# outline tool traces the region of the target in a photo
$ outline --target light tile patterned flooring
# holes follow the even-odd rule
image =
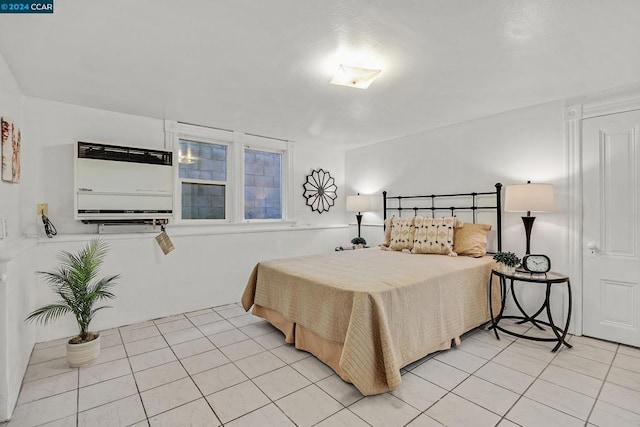
[[[99,361],[88,367],[73,370],[66,365],[64,340],[37,344],[33,351],[13,418],[6,427],[46,425],[50,427],[83,426],[313,426],[523,426],[640,426],[640,349],[582,337],[570,337],[574,348],[550,353],[551,345],[502,336],[500,342],[487,330],[471,331],[457,348],[431,355],[403,369],[403,381],[397,390],[381,395],[364,397],[351,385],[344,382],[330,369],[310,355],[284,343],[282,335],[266,322],[243,311],[239,305],[234,304],[141,323],[102,332],[102,351]],[[527,330],[522,325],[512,325],[512,329]]]

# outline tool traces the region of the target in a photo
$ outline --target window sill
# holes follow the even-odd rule
[[[201,225],[170,224],[165,227],[167,232],[171,238],[184,237],[197,237],[209,235],[239,234],[254,233],[277,232],[287,231],[289,232],[348,228],[349,224],[321,225],[307,224],[303,225],[292,222],[287,223],[280,222],[272,224],[256,223]],[[147,232],[112,234],[78,234],[58,235],[51,239],[44,237],[38,239],[37,243],[50,243],[86,241],[92,238],[98,237],[107,241],[114,240],[118,240],[154,238],[161,231],[158,225],[157,232]]]
[[[174,224],[171,224],[166,227],[168,233],[172,236],[196,236],[212,234],[229,234],[252,233],[274,232],[287,231],[298,231],[328,229],[348,228],[348,224],[326,225],[318,225],[308,224],[304,225],[298,224],[294,221],[285,222],[281,221],[275,222],[269,222],[253,221],[255,222],[231,223],[208,225]]]

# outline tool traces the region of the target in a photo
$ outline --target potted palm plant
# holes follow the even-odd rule
[[[72,367],[76,367],[88,365],[100,355],[100,334],[89,331],[89,326],[96,313],[109,306],[94,307],[99,301],[116,297],[110,290],[120,275],[109,276],[99,279],[95,279],[109,247],[105,242],[95,238],[76,254],[63,251],[59,254],[60,264],[53,272],[36,272],[44,277],[56,295],[60,297],[59,301],[39,308],[28,315],[26,321],[35,321],[45,324],[67,314],[72,314],[76,319],[79,329],[79,334],[67,342],[67,360]]]

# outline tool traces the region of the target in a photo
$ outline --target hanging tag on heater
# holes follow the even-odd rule
[[[174,250],[175,248],[170,238],[164,229],[157,237],[156,235],[156,240],[161,249],[165,255]]]

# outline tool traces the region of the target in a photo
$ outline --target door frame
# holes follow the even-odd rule
[[[574,335],[582,335],[583,329],[583,241],[582,150],[583,144],[582,121],[586,119],[640,109],[640,85],[636,84],[630,87],[620,88],[600,94],[587,97],[581,102],[568,103],[564,110],[565,132],[565,141],[567,164],[568,186],[568,209],[567,234],[568,268],[572,283],[574,304],[570,330]],[[565,313],[568,307],[568,303],[565,299]]]

